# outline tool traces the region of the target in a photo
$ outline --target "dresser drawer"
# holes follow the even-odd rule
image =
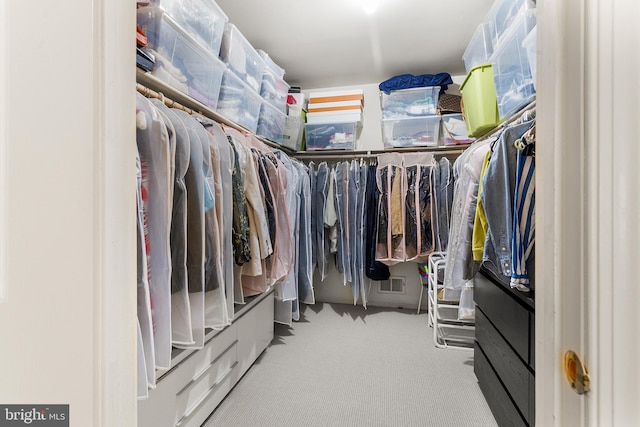
[[[527,427],[526,422],[518,411],[515,405],[503,387],[495,372],[489,363],[483,352],[476,342],[474,349],[474,371],[479,383],[481,389],[499,426],[508,426]]]
[[[526,362],[521,359],[517,355],[504,339],[487,319],[481,310],[476,310],[476,321],[475,330],[477,343],[482,350],[491,365],[504,385],[509,394],[521,413],[527,418],[529,418],[530,378],[530,373],[526,366]]]
[[[530,312],[523,306],[516,301],[513,296],[508,294],[506,290],[495,284],[490,280],[479,273],[475,278],[474,293],[474,299],[476,304],[504,337],[524,361],[529,361],[529,349],[530,341],[529,336],[530,324]]]
[[[529,318],[529,355],[528,362],[531,369],[535,371],[535,315],[532,313],[530,313]]]

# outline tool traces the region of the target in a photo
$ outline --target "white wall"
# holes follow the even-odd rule
[[[351,89],[364,89],[363,129],[360,138],[357,143],[356,150],[380,150],[384,149],[381,124],[382,114],[380,104],[378,82],[353,86],[307,89],[301,91],[307,95],[312,92]],[[372,282],[368,296],[370,305],[376,306],[409,307],[413,308],[417,307],[421,286],[420,277],[415,263],[409,262],[393,266],[390,270],[391,276],[405,278],[405,294],[399,294],[378,293],[378,282]],[[314,277],[314,284],[316,299],[323,302],[353,303],[353,297],[350,289],[350,285],[344,286],[342,276],[335,268],[332,260],[328,276],[322,283],[317,272]],[[466,76],[452,76],[454,84],[450,85],[446,93],[459,94],[459,86]],[[422,305],[426,310],[426,294]],[[322,153],[318,153],[320,161]]]
[[[2,276],[6,286],[6,301],[0,303],[0,402],[7,404],[70,404],[71,427],[135,425],[135,225],[132,213],[135,209],[133,104],[135,73],[133,42],[134,8],[131,0],[70,0],[63,2],[4,1],[0,5],[0,139],[3,148],[0,202],[4,203],[5,226],[0,236]]]

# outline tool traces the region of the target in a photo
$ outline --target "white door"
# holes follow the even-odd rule
[[[640,84],[637,77],[640,64],[640,9],[637,0],[600,1],[596,0],[538,0],[538,103],[537,186],[538,190],[536,260],[536,424],[542,426],[613,426],[640,425],[640,370],[637,365],[640,342],[640,289],[637,278],[640,267]],[[590,391],[581,396],[572,390],[563,373],[562,356],[566,350],[573,350],[582,358],[590,372]]]

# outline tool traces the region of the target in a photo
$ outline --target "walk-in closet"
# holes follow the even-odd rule
[[[632,426],[640,423],[637,359],[640,290],[633,283],[637,267],[640,208],[639,86],[640,6],[634,1],[565,0],[393,1],[383,0],[237,2],[229,0],[70,0],[62,2],[0,2],[0,342],[0,425],[185,427],[204,426]]]

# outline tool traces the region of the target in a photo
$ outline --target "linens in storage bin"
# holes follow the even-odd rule
[[[305,124],[305,130],[306,146],[307,150],[340,149],[354,149],[357,138],[361,128],[360,122],[348,122],[346,123]]]
[[[440,122],[440,116],[428,116],[426,117],[392,119],[386,119],[382,121],[382,128],[384,140],[384,144],[386,148],[420,146],[438,146]]]
[[[223,75],[222,82],[220,89],[220,94],[217,107],[217,112],[226,118],[254,133],[256,132],[260,110],[262,103],[262,98],[233,73],[226,69]]]
[[[476,137],[480,137],[501,123],[497,105],[496,90],[494,81],[493,70],[491,64],[485,64],[476,67],[471,70],[460,87],[464,108],[463,112],[469,136]]]
[[[234,72],[239,77],[253,90],[257,93],[260,92],[262,77],[266,65],[258,53],[234,24],[227,23],[223,36],[220,52],[220,56],[230,70]]]
[[[275,74],[266,66],[262,79],[260,94],[263,98],[282,113],[286,113],[287,97],[290,86],[285,82],[283,78]]]
[[[440,91],[440,86],[424,87],[398,90],[387,93],[380,91],[380,97],[383,119],[435,115]]]
[[[155,56],[156,64],[152,74],[160,80],[213,109],[217,106],[220,84],[225,67],[221,61],[206,51],[185,34],[183,30],[161,9],[154,7],[137,9],[137,22],[145,31],[149,42],[148,47]]]
[[[219,53],[222,37],[228,18],[216,2],[212,0],[151,0],[150,5],[159,7],[168,13],[182,29],[197,42],[201,45],[210,53],[217,57]]]
[[[274,107],[267,101],[263,99],[257,129],[257,134],[277,143],[282,144],[283,140],[283,135],[285,123],[287,116],[283,113]]]
[[[442,116],[442,124],[443,130],[442,130],[444,145],[467,144],[473,142],[476,138],[469,137],[466,124],[464,121],[462,114],[450,114]]]
[[[530,67],[526,50],[522,45],[529,32],[535,25],[535,9],[529,9],[519,15],[517,20],[505,35],[503,43],[493,54],[492,61],[498,108],[501,119],[506,119],[535,98],[535,91]]]
[[[465,64],[466,72],[469,73],[472,68],[489,62],[493,52],[492,37],[489,23],[484,22],[479,25],[471,39],[463,55],[463,60]]]

